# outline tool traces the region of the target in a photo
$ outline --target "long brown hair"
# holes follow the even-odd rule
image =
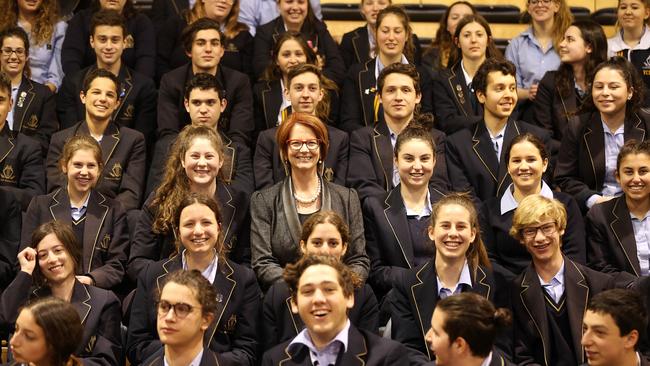
[[[306,57],[306,63],[316,65],[317,63],[317,55],[309,45],[300,33],[292,31],[287,31],[280,36],[273,46],[271,53],[271,61],[266,68],[262,77],[264,80],[269,81],[280,80],[283,76],[280,68],[277,63],[278,58],[282,46],[286,41],[292,40],[298,43],[302,49]]]
[[[233,0],[233,4],[229,13],[224,20],[224,34],[229,39],[236,37],[241,31],[248,31],[248,26],[245,24],[238,21],[240,6],[240,0]],[[206,17],[205,7],[202,0],[197,0],[195,4],[191,10],[186,10],[183,16],[187,23],[190,24],[201,18]]]
[[[389,5],[389,6],[381,10],[377,16],[375,31],[379,32],[380,25],[385,17],[392,14],[399,18],[406,34],[405,43],[403,53],[404,55],[410,63],[414,63],[415,49],[412,34],[413,34],[408,15],[402,7],[393,5]],[[378,56],[379,51],[376,45],[376,53]]]
[[[43,0],[35,18],[36,19],[31,31],[31,38],[36,45],[43,45],[50,41],[52,37],[55,25],[59,19],[58,14],[58,7],[57,0]],[[0,10],[0,29],[4,29],[13,26],[17,25],[19,9],[18,10],[17,0],[3,0],[4,5]]]
[[[448,7],[442,17],[434,39],[433,39],[429,49],[426,52],[427,54],[435,52],[436,48],[438,51],[438,58],[434,67],[440,69],[450,66],[448,62],[451,50],[453,46],[453,35],[448,30],[448,21],[452,8],[457,5],[463,5],[467,6],[471,9],[473,14],[478,14],[478,13],[473,5],[467,1],[461,0],[453,3]]]
[[[561,42],[564,36],[566,29],[570,26],[574,19],[572,14],[565,0],[551,0],[559,4],[559,9],[557,13],[555,13],[552,33],[553,43],[553,47],[557,50],[560,42]],[[530,24],[532,25],[532,18],[528,12],[524,12],[524,19],[529,19]]]
[[[478,24],[484,29],[488,39],[487,46],[486,44],[485,58],[503,58],[502,54],[498,49],[495,44],[491,29],[485,18],[478,14],[474,15],[467,15],[462,18],[457,25],[455,33],[453,37],[454,41],[458,42],[462,29],[469,24],[474,22]],[[458,62],[462,59],[462,51],[459,45],[455,45],[455,47],[452,47],[450,53],[448,63],[450,67]]]

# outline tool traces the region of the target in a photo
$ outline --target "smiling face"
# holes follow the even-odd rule
[[[62,282],[75,275],[75,264],[72,258],[62,242],[58,239],[54,233],[47,234],[37,245],[36,248],[39,268],[45,279],[52,284],[57,284]]]
[[[376,21],[378,13],[389,5],[390,5],[390,1],[386,0],[363,0],[360,5],[360,10],[362,15],[368,24],[374,27],[376,25]]]
[[[124,8],[125,5],[127,0],[99,0],[100,6],[102,10],[113,10],[119,12],[117,13],[121,13]]]
[[[619,0],[619,4],[617,10],[617,17],[618,23],[624,30],[634,31],[641,30],[645,25],[646,20],[650,17],[650,8],[646,7],[644,1],[638,0]]]
[[[313,150],[308,150],[307,143],[303,143],[299,150],[294,150],[288,145],[286,153],[292,170],[312,171],[316,171],[318,162],[320,158],[320,146]],[[296,140],[306,142],[312,140],[317,140],[317,136],[311,128],[301,123],[296,123],[292,128],[288,138],[288,140]]]
[[[408,75],[397,73],[391,73],[385,77],[382,91],[380,96],[380,100],[384,109],[384,113],[394,120],[411,119],[416,105],[421,101],[421,94],[416,91],[413,79]]]
[[[625,113],[627,101],[633,96],[633,90],[629,87],[620,71],[608,67],[604,67],[595,74],[592,86],[592,95],[594,104],[601,114],[606,117],[619,115],[621,113]]]
[[[581,342],[586,354],[589,366],[603,366],[622,365],[628,353],[634,352],[634,348],[638,338],[638,332],[631,332],[627,335],[621,335],[620,329],[613,318],[610,314],[587,310],[583,319],[583,333]]]
[[[212,252],[216,248],[220,230],[220,226],[213,211],[207,206],[199,203],[195,203],[184,208],[181,212],[179,223],[179,230],[180,240],[184,248],[191,254],[207,254]]]
[[[213,19],[219,22],[223,22],[230,13],[232,9],[234,1],[232,0],[202,0],[203,4],[204,4],[205,14],[206,17]]]
[[[16,320],[15,329],[10,341],[11,350],[14,360],[20,364],[40,365],[49,363],[48,345],[43,329],[37,323],[30,309],[23,309]]]
[[[226,99],[220,100],[218,91],[211,89],[203,90],[199,88],[195,88],[190,92],[189,99],[184,100],[185,109],[189,114],[193,125],[203,125],[212,128],[216,128],[221,115],[226,107]]]
[[[124,37],[122,28],[119,26],[113,26],[101,25],[96,27],[94,35],[90,35],[90,45],[94,50],[99,64],[105,67],[113,65],[120,60],[124,49],[126,46],[126,42]]]
[[[460,205],[451,203],[453,204],[447,204],[439,208],[436,217],[436,221],[433,226],[429,226],[429,238],[435,243],[436,251],[436,257],[446,262],[453,262],[465,258],[466,253],[476,236],[476,231],[472,226],[470,212],[464,207]]]
[[[429,344],[431,351],[435,354],[436,364],[440,366],[451,365],[453,364],[454,355],[449,335],[445,332],[444,327],[446,319],[446,315],[444,311],[437,308],[434,311],[431,322],[431,327],[425,336],[425,340]]]
[[[582,33],[578,27],[574,26],[570,26],[565,33],[563,39],[560,43],[558,52],[560,56],[560,60],[564,63],[569,64],[578,64],[583,63],[587,60],[588,55],[592,53],[592,47],[584,42],[586,41],[582,37]]]
[[[180,318],[172,308],[165,315],[158,312],[157,319],[157,329],[160,340],[165,346],[169,346],[178,349],[185,349],[190,346],[201,342],[205,331],[209,326],[211,322],[211,318],[202,314],[201,307],[193,290],[187,286],[172,282],[168,282],[162,289],[160,297],[160,302],[166,302],[172,305],[182,303],[189,305],[193,308],[184,318]]]
[[[627,199],[633,202],[643,202],[650,199],[650,156],[644,152],[639,154],[628,154],[621,160],[619,169],[616,173],[616,178],[624,192]]]
[[[307,62],[307,57],[303,49],[300,44],[295,39],[289,39],[282,43],[277,56],[276,63],[283,75],[287,75],[290,67],[296,66],[296,65]]]
[[[224,53],[224,46],[220,37],[219,32],[215,29],[205,29],[197,32],[192,43],[191,49],[188,55],[191,59],[193,68],[196,69],[194,73],[201,72],[214,73]]]
[[[561,237],[564,233],[564,230],[559,230],[555,221],[545,218],[541,218],[539,223],[522,228],[521,239],[521,243],[524,244],[527,250],[531,255],[534,263],[547,263],[555,260],[562,255],[560,250],[561,246]]]
[[[528,192],[533,191],[541,186],[542,175],[546,170],[548,166],[548,159],[542,159],[539,149],[533,143],[525,140],[511,146],[508,164],[508,172],[511,177],[516,188],[520,190]]]
[[[303,23],[307,16],[308,12],[308,7],[309,5],[308,0],[280,0],[278,5],[280,14],[286,24],[295,29],[300,29]]]
[[[86,120],[91,121],[104,122],[109,120],[118,106],[118,94],[115,83],[111,79],[103,77],[96,77],[91,83],[87,92],[81,92],[80,98],[85,107],[86,113]]]
[[[527,10],[531,17],[533,22],[537,22],[539,23],[546,22],[552,20],[560,8],[559,0],[543,0],[531,1],[529,0],[528,3]],[[537,4],[533,4],[534,1]]]
[[[11,79],[18,75],[22,74],[27,60],[27,56],[24,43],[22,39],[18,37],[5,37],[0,48],[5,49],[10,49],[16,51],[7,56],[3,52],[0,57],[0,70],[6,73]]]
[[[405,43],[406,45],[407,32],[401,18],[395,14],[388,14],[383,17],[381,23],[377,24],[376,45],[377,43],[378,52],[388,58],[400,57],[404,51]]]
[[[499,71],[493,71],[488,74],[485,93],[481,91],[477,91],[476,95],[479,102],[483,104],[484,108],[484,115],[499,120],[507,119],[512,113],[517,102],[517,89],[515,75],[506,75]]]
[[[420,139],[411,139],[400,145],[398,153],[394,163],[398,170],[401,184],[409,188],[415,189],[422,187],[427,186],[432,175],[435,164],[435,154],[430,143]]]
[[[345,326],[347,319],[347,311],[354,306],[354,297],[345,295],[339,281],[339,273],[329,265],[319,264],[308,267],[301,275],[298,284],[296,297],[292,301],[292,309],[294,313],[298,313],[303,321],[312,339],[318,344],[325,344],[334,338]]]
[[[473,22],[466,25],[461,29],[457,43],[461,51],[463,59],[476,60],[483,60],[486,56],[487,45],[489,40],[488,34],[483,26],[476,22]]]
[[[340,233],[336,226],[328,222],[324,222],[314,226],[313,230],[306,243],[301,240],[300,244],[301,250],[303,254],[320,255],[327,255],[335,257],[340,260],[345,254],[347,247],[347,243],[344,243]]]
[[[211,142],[206,138],[198,137],[193,140],[181,161],[181,163],[190,181],[190,185],[198,187],[212,185],[222,166],[223,162],[222,158]]]
[[[81,149],[74,152],[74,153],[62,169],[67,178],[68,190],[74,192],[78,196],[84,196],[89,193],[92,188],[96,185],[100,171],[100,165],[93,151],[89,149]]]
[[[324,93],[323,89],[321,88],[320,81],[317,75],[311,72],[305,72],[296,76],[290,80],[290,84],[285,92],[285,94],[291,102],[292,110],[295,112],[300,112],[313,115],[319,102],[323,99]]]

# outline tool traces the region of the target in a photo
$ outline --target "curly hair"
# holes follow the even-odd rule
[[[233,0],[232,8],[224,21],[225,25],[224,29],[224,33],[227,39],[231,39],[237,36],[240,32],[249,30],[247,25],[238,21],[240,6],[239,0]],[[207,16],[206,13],[203,1],[196,1],[196,2],[191,10],[186,10],[183,16],[187,23],[190,24],[199,19]]]
[[[354,289],[362,286],[362,281],[357,274],[335,257],[322,255],[305,255],[295,263],[287,264],[284,269],[283,277],[289,289],[292,298],[295,303],[299,288],[299,283],[303,273],[311,266],[320,265],[325,265],[331,267],[338,272],[338,282],[342,289],[344,295],[347,297],[354,295]]]
[[[302,49],[306,57],[306,63],[316,65],[317,63],[317,55],[307,43],[300,33],[292,31],[287,31],[281,35],[275,43],[271,52],[271,58],[272,62],[270,62],[264,72],[262,79],[268,81],[280,80],[283,76],[279,66],[278,66],[277,62],[282,45],[287,41],[292,40],[298,43]]]
[[[463,0],[452,3],[446,10],[441,19],[434,39],[433,39],[429,48],[425,53],[426,54],[434,53],[437,48],[439,56],[434,67],[438,69],[446,68],[449,64],[448,62],[452,47],[453,47],[453,35],[448,30],[448,22],[449,16],[453,8],[457,5],[464,5],[470,8],[473,14],[478,14],[476,8],[469,2]]]
[[[35,18],[31,31],[31,40],[36,45],[43,45],[51,40],[54,30],[55,25],[59,19],[58,12],[58,7],[57,0],[43,0]],[[17,25],[19,12],[17,0],[5,0],[3,5],[0,9],[0,29],[4,29],[13,26]]]

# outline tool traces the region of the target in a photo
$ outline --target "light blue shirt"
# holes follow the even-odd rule
[[[36,45],[30,33],[28,32],[30,42],[29,61],[31,72],[31,79],[37,82],[44,84],[49,82],[59,87],[64,75],[62,68],[61,57],[61,52],[67,26],[67,22],[60,21],[55,24],[51,40],[41,45]],[[23,27],[19,21],[17,25]]]
[[[378,80],[380,72],[388,65],[383,65],[379,57],[375,57],[376,62],[375,63],[375,80]],[[408,60],[404,54],[402,54],[401,61],[399,61],[403,64],[409,64]]]
[[[472,289],[472,283],[471,276],[469,268],[467,261],[464,262],[463,268],[461,272],[460,277],[458,282],[453,289],[448,288],[444,287],[439,277],[436,276],[438,291],[439,298],[443,299],[449,296],[459,294],[461,293],[464,285]]]
[[[650,212],[648,212],[643,219],[640,220],[631,214],[631,218],[637,250],[637,255],[639,262],[641,271],[640,276],[648,276],[650,273]]]
[[[218,256],[215,248],[215,255],[212,262],[208,266],[205,270],[201,272],[204,278],[206,278],[212,285],[216,277],[218,262]],[[182,266],[183,270],[188,270],[187,262],[185,252],[183,249],[181,256]]]
[[[489,129],[488,130],[489,135],[494,148],[497,159],[500,163],[501,152],[502,154],[504,136],[506,127],[507,127],[507,122],[500,131],[493,136]]]
[[[518,203],[514,197],[513,193],[514,191],[514,185],[512,182],[501,198],[500,205],[500,209],[501,215],[503,215],[510,211],[514,210],[518,207]],[[549,186],[542,180],[542,186],[541,190],[539,194],[546,198],[553,199],[554,197],[553,192]]]
[[[291,100],[286,97],[285,92],[285,86],[282,78],[280,78],[281,87],[282,93],[282,103],[278,114],[277,125],[278,126],[281,124],[282,120],[282,114],[283,110],[291,106]]]
[[[481,366],[488,366],[490,365],[492,361],[493,354],[491,351],[489,354],[484,360],[481,364]]]
[[[558,304],[565,290],[565,280],[564,273],[565,269],[563,261],[561,266],[559,270],[551,280],[550,282],[546,282],[538,275],[539,280],[542,287],[551,298]]]
[[[82,204],[81,207],[75,207],[72,203],[70,204],[71,210],[71,216],[75,222],[82,218],[85,214],[86,213],[90,195],[89,193],[85,200]]]
[[[308,329],[304,329],[289,343],[288,349],[297,344],[301,344],[307,346],[310,351],[309,353],[312,364],[318,363],[321,366],[334,365],[340,352],[346,352],[347,348],[350,324],[349,318],[343,328],[320,352],[316,347],[312,341]]]
[[[204,349],[202,348],[200,352],[197,355],[190,363],[188,366],[199,366],[201,362],[202,354],[203,356]],[[164,366],[170,366],[166,356],[164,357],[163,358],[164,362]]]
[[[372,58],[376,57],[375,46],[376,48],[376,41],[374,32],[370,25],[368,23],[367,27],[368,33],[368,38],[370,54],[369,53],[370,58]]]
[[[602,123],[604,132],[605,152],[605,173],[602,194],[605,196],[616,196],[622,194],[622,190],[615,177],[617,156],[621,148],[624,144],[624,125],[622,125],[612,134],[608,126],[603,121]]]
[[[255,37],[256,28],[272,21],[280,16],[278,8],[278,3],[274,0],[242,0],[240,3],[240,8],[238,20],[249,27],[249,33]],[[322,20],[320,0],[310,0],[310,4],[317,19]]]
[[[13,86],[12,84],[11,91],[12,107],[9,111],[6,120],[10,129],[13,131],[14,130],[13,125],[14,125],[13,116],[14,109],[17,107],[18,97],[18,92],[20,85]]]
[[[507,59],[515,64],[517,71],[517,86],[526,89],[530,88],[532,84],[539,82],[547,71],[556,70],[559,68],[561,61],[556,51],[552,45],[544,52],[541,46],[533,34],[532,28],[528,28],[518,36],[512,39],[506,49],[505,55]]]
[[[406,215],[409,216],[414,216],[419,220],[423,218],[424,217],[428,217],[431,215],[432,211],[432,207],[430,199],[430,191],[428,188],[426,197],[425,204],[420,212],[417,212],[406,207]]]

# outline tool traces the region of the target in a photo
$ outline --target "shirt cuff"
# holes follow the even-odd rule
[[[601,198],[601,196],[596,194],[594,194],[587,199],[586,204],[589,209],[595,204],[597,200]]]

